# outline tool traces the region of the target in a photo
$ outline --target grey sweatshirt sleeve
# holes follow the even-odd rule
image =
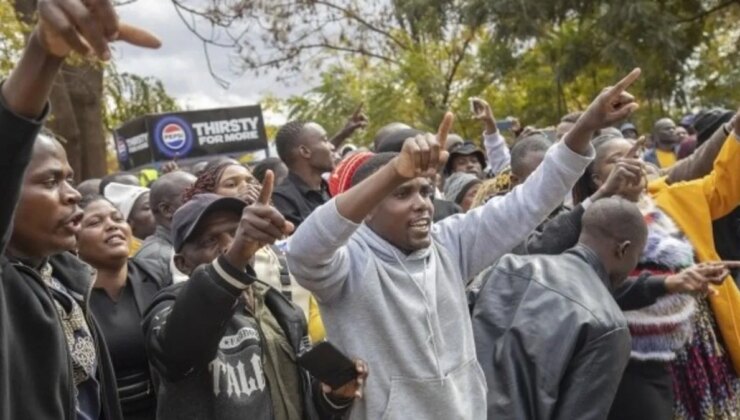
[[[561,142],[549,149],[542,163],[528,179],[505,196],[493,198],[486,204],[463,215],[455,215],[434,225],[433,234],[438,242],[450,252],[454,260],[459,262],[463,281],[467,281],[510,251],[521,242],[558,206],[580,177],[593,158],[594,152],[592,147],[587,156],[578,155]]]
[[[336,206],[336,200],[334,199],[315,210],[303,223],[288,242],[287,260],[290,271],[299,284],[314,294],[319,301],[325,302],[338,295],[350,272],[350,259],[346,247],[346,243],[359,226],[341,215]]]
[[[490,135],[483,134],[485,148],[488,161],[488,165],[487,172],[496,175],[510,164],[510,151],[503,137],[498,130],[497,132]]]

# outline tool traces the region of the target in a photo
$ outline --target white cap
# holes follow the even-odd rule
[[[109,183],[104,190],[104,197],[113,203],[115,207],[117,207],[122,214],[125,220],[128,220],[134,205],[141,196],[150,190],[147,188],[138,186],[134,186],[118,183]]]

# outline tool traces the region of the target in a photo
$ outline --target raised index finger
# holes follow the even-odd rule
[[[437,134],[437,139],[439,146],[441,150],[445,150],[446,142],[454,120],[454,114],[450,112],[446,112],[440,125]]]
[[[364,102],[361,102],[353,114],[353,116],[357,117],[358,116],[361,114],[364,106]]]
[[[645,136],[641,136],[635,143],[629,151],[627,152],[626,157],[634,158],[638,158],[637,152],[642,148],[646,141],[646,140]]]
[[[264,205],[269,205],[270,198],[271,198],[274,186],[274,174],[271,170],[267,170],[262,185],[262,187],[257,203]]]
[[[118,28],[119,31],[117,39],[136,46],[154,49],[161,47],[161,41],[153,34],[143,29],[123,23],[119,23]]]
[[[641,73],[641,68],[635,68],[626,76],[615,85],[612,89],[612,93],[620,93],[628,89],[639,77]]]

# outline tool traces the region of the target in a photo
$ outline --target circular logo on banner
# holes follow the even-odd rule
[[[170,116],[164,118],[157,122],[154,133],[156,146],[161,153],[170,158],[181,157],[187,155],[193,147],[193,137],[192,132],[188,123],[179,117]]]
[[[128,161],[128,148],[126,144],[125,139],[122,138],[117,136],[116,140],[117,154],[119,162],[124,162]]]

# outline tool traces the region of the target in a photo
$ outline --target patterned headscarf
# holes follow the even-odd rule
[[[479,207],[488,201],[493,197],[506,194],[512,190],[512,179],[511,168],[507,167],[496,175],[494,178],[484,181],[481,185],[473,201],[471,208]]]

